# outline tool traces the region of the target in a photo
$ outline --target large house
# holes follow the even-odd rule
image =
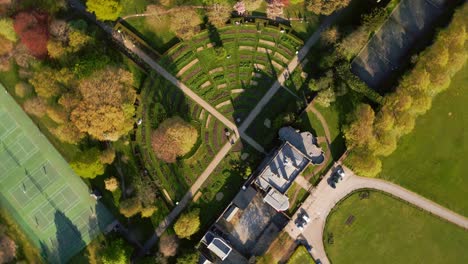
[[[211,228],[200,241],[201,263],[247,263],[249,257],[262,255],[266,251],[273,240],[285,226],[289,220],[282,212],[289,208],[289,199],[286,193],[297,176],[310,164],[317,165],[322,163],[325,158],[322,150],[317,145],[316,138],[309,132],[300,132],[291,127],[284,127],[279,130],[279,137],[282,141],[280,147],[270,153],[264,160],[257,170],[250,177],[240,191]]]

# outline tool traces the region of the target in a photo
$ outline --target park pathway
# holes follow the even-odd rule
[[[238,130],[236,125],[229,120],[196,94],[184,84],[171,74],[144,52],[135,45],[116,32],[109,26],[97,20],[95,16],[87,11],[84,5],[78,0],[68,0],[70,6],[92,20],[107,33],[109,34],[116,43],[121,45],[145,62],[161,75],[180,89],[190,98],[199,104],[228,127],[235,132],[230,139],[217,154],[202,174],[198,178],[174,209],[165,218],[156,229],[152,236],[144,245],[143,249],[138,252],[137,257],[147,253],[155,244],[160,236],[175,220],[182,211],[190,202],[192,197],[199,189],[209,176],[228,153],[234,144],[240,137],[264,154],[264,149],[244,132],[265,106],[281,87],[284,83],[285,77],[290,75],[299,64],[305,57],[311,48],[319,39],[322,31],[331,25],[338,16],[339,12],[327,17],[321,25],[312,36],[308,39],[306,43],[288,65],[288,67],[280,74],[275,82],[255,107],[249,114]]]
[[[272,85],[267,92],[257,104],[253,110],[249,114],[243,122],[239,128],[239,130],[242,134],[246,130],[255,119],[265,106],[284,84],[287,76],[289,76],[304,59],[310,50],[312,46],[316,44],[320,37],[322,31],[329,27],[338,17],[341,12],[336,12],[331,15],[325,18],[321,25],[319,27],[309,38],[304,45],[293,58],[291,61],[281,74],[279,74],[277,79]]]
[[[324,178],[304,202],[285,229],[293,239],[296,239],[301,233],[295,226],[294,221],[302,211],[307,212],[311,219],[311,221],[302,233],[302,235],[312,247],[312,254],[315,260],[319,259],[323,264],[330,263],[327,257],[323,243],[323,234],[327,217],[335,205],[349,194],[360,189],[374,189],[388,193],[396,197],[450,222],[464,229],[468,229],[468,219],[440,205],[398,185],[379,179],[361,177],[356,175],[349,169],[344,167],[346,174],[345,179],[337,184],[335,190],[330,186],[327,181],[333,170],[330,170]]]

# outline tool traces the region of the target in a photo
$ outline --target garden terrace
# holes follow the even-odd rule
[[[142,117],[142,124],[138,127],[136,140],[137,142],[135,151],[142,157],[146,169],[163,190],[163,192],[167,192],[173,202],[180,199],[203,171],[222,146],[227,142],[225,131],[225,126],[217,119],[207,112],[200,106],[186,97],[181,91],[164,79],[154,74],[152,78],[148,78],[143,85],[141,97],[143,101],[139,109]],[[151,146],[151,133],[163,120],[177,115],[197,128],[199,135],[197,142],[190,152],[182,157],[179,157],[175,163],[167,163],[160,160],[155,156]]]
[[[203,31],[189,41],[177,44],[164,55],[161,62],[168,70],[179,78],[190,88],[231,120],[242,121],[266,92],[276,78],[278,73],[284,69],[303,43],[300,39],[285,31],[281,31],[279,27],[267,26],[246,22],[238,25],[234,23],[214,31]]]

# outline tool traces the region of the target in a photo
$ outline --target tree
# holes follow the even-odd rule
[[[121,238],[116,238],[118,239],[109,239],[107,246],[103,250],[101,259],[104,264],[126,264],[130,262],[130,256],[131,248],[127,245],[125,243]]]
[[[119,206],[119,210],[121,214],[128,218],[133,216],[141,212],[142,208],[142,206],[141,202],[138,197],[134,197],[132,198],[128,198],[120,202]]]
[[[368,41],[369,34],[365,29],[364,27],[359,27],[359,28],[355,30],[344,38],[338,45],[337,49],[340,54],[348,59],[350,59],[356,55]]]
[[[158,5],[148,5],[146,8],[145,14],[149,14],[148,15],[146,18],[148,24],[153,25],[157,25],[161,23],[161,16],[164,16],[168,14],[169,12],[164,6]]]
[[[308,0],[307,5],[307,9],[317,14],[329,15],[330,14],[337,10],[345,7],[349,4],[350,0]]]
[[[55,135],[60,141],[71,144],[77,144],[81,139],[85,137],[85,134],[79,131],[77,127],[72,123],[68,121],[62,124],[61,124],[54,128],[50,129],[51,133]]]
[[[141,217],[144,218],[148,218],[152,216],[157,210],[157,207],[152,205],[153,206],[145,207],[142,208],[140,214],[141,212]]]
[[[275,19],[278,17],[282,16],[283,14],[284,3],[280,0],[269,0],[269,4],[268,2],[266,13],[268,18]]]
[[[5,17],[0,19],[0,35],[12,42],[16,42],[17,40],[17,36],[14,30],[13,24],[13,20],[10,18]]]
[[[0,60],[10,61],[9,60],[9,59],[13,54],[13,49],[14,47],[13,42],[9,41],[9,40],[2,36],[0,36]]]
[[[47,55],[48,27],[48,16],[46,13],[42,13],[34,11],[30,12],[21,12],[16,15],[14,19],[14,29],[16,33],[20,36],[21,42],[27,47],[31,54],[37,58],[44,59]]]
[[[59,59],[63,57],[66,53],[67,52],[66,48],[63,43],[54,39],[50,39],[47,44],[47,48],[49,56],[54,59]]]
[[[375,118],[375,114],[373,110],[369,105],[365,104],[361,104],[356,107],[354,112],[348,117],[349,125],[345,126],[343,130],[344,136],[346,140],[346,143],[349,149],[357,147],[368,147],[374,144],[373,124]]]
[[[226,21],[230,18],[231,14],[231,7],[226,3],[215,3],[207,10],[207,14],[208,20],[212,25],[218,28],[219,28],[225,25]]]
[[[377,134],[376,139],[376,143],[373,147],[373,152],[375,155],[382,156],[388,156],[394,152],[396,150],[397,146],[397,135],[392,131],[383,131],[379,133],[375,133]]]
[[[74,76],[68,69],[64,68],[58,71],[49,67],[43,67],[40,71],[36,71],[32,79],[28,80],[34,87],[36,92],[40,97],[47,98],[53,97],[57,96],[63,87],[68,87],[73,81]]]
[[[0,263],[9,263],[15,260],[16,255],[17,251],[17,246],[14,240],[13,240],[8,236],[5,234],[0,234]]]
[[[190,236],[194,234],[199,230],[200,226],[199,209],[196,209],[181,215],[174,225],[174,230],[178,237],[181,238],[190,238]]]
[[[60,89],[59,83],[55,81],[56,71],[48,67],[44,67],[41,71],[36,71],[32,79],[30,79],[30,83],[34,86],[36,92],[40,97],[47,98],[55,96],[59,93]]]
[[[330,27],[323,31],[321,37],[322,42],[326,45],[336,44],[340,36],[340,34],[336,26],[332,26],[334,27]]]
[[[317,103],[323,107],[328,107],[331,105],[329,104],[333,102],[336,100],[336,96],[334,90],[331,88],[327,88],[327,89],[319,91],[316,98],[313,100]]]
[[[246,13],[246,9],[245,4],[243,1],[238,1],[240,2],[236,2],[236,3],[233,8],[234,8],[234,9],[237,13],[240,16],[244,15]]]
[[[158,158],[166,162],[171,163],[175,162],[177,157],[185,155],[192,149],[196,142],[198,137],[198,133],[197,129],[176,115],[175,117],[164,120],[152,134],[151,141],[153,150]]]
[[[20,82],[15,85],[15,93],[18,97],[23,98],[28,96],[32,93],[32,89],[31,85],[28,84],[24,82]]]
[[[170,28],[180,39],[185,40],[191,39],[199,29],[199,25],[201,21],[196,11],[189,7],[182,7],[184,6],[175,8],[171,14],[171,21]]]
[[[364,14],[362,17],[362,24],[366,29],[369,32],[374,32],[384,23],[388,16],[387,12],[385,8],[376,8],[369,14]]]
[[[69,46],[72,52],[76,52],[80,50],[89,43],[93,41],[92,37],[91,37],[85,33],[78,30],[72,30],[69,34]]]
[[[70,29],[70,27],[65,20],[59,19],[52,19],[49,26],[49,32],[51,36],[52,37],[59,42],[60,42],[64,43],[68,41],[68,36]]]
[[[52,119],[55,123],[60,124],[62,124],[68,121],[68,114],[62,107],[58,106],[48,105],[46,111],[46,112],[50,119]]]
[[[367,177],[374,177],[381,172],[382,164],[380,160],[376,157],[367,149],[357,148],[350,151],[349,155],[346,160],[346,162],[350,167],[353,170],[359,175]]]
[[[124,70],[110,67],[96,72],[88,78],[81,80],[78,88],[83,99],[71,112],[71,120],[81,132],[86,133],[99,140],[106,140],[115,141],[127,133],[132,129],[134,110],[133,104],[136,98],[136,93],[132,86],[133,80],[131,73]]]
[[[197,264],[199,259],[199,253],[196,251],[190,251],[192,252],[188,252],[177,258],[177,264]]]
[[[165,234],[163,235],[162,235],[159,241],[159,252],[161,252],[162,253],[164,257],[171,257],[176,255],[178,247],[178,240],[176,236],[172,235]]]
[[[105,185],[105,189],[111,191],[109,192],[113,192],[116,191],[119,187],[119,181],[114,177],[109,177],[104,180]]]
[[[116,20],[119,16],[123,8],[119,1],[117,0],[87,0],[86,3],[87,11],[88,11],[95,14],[97,18],[97,19],[105,21],[108,20],[112,21]]]
[[[114,149],[112,148],[108,148],[104,150],[99,157],[99,160],[104,164],[110,164],[114,161],[116,154]]]
[[[42,117],[46,114],[46,110],[47,106],[45,100],[39,97],[34,97],[25,101],[23,105],[24,110],[29,114],[31,114],[38,117]]]
[[[98,175],[104,174],[105,169],[105,165],[99,160],[100,152],[97,148],[90,148],[85,151],[79,155],[78,159],[74,160],[75,161],[70,162],[70,165],[75,172],[80,176],[84,178],[94,178]]]

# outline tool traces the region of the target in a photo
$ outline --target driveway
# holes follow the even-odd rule
[[[311,222],[307,225],[302,234],[312,247],[312,254],[315,259],[320,259],[322,263],[330,263],[326,254],[323,243],[323,232],[328,214],[337,203],[347,195],[356,190],[366,188],[383,191],[410,203],[463,228],[468,230],[468,219],[433,202],[419,195],[392,183],[383,180],[356,176],[351,170],[345,167],[346,176],[344,180],[336,184],[336,189],[331,188],[327,181],[331,174],[331,170],[327,173],[316,189],[315,188],[285,228],[291,237],[296,239],[301,233],[294,224],[294,222],[302,211],[306,211],[311,218]]]

